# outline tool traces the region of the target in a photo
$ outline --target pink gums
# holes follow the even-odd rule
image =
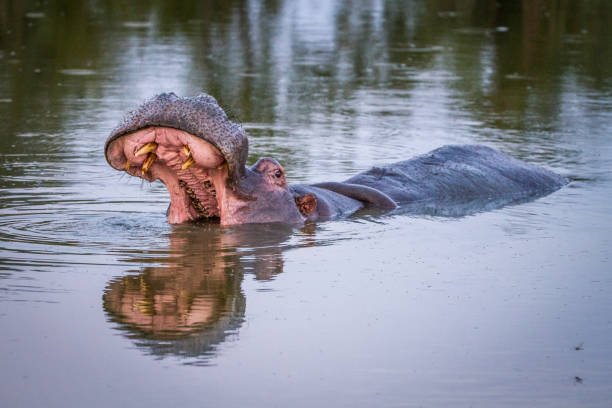
[[[223,208],[219,205],[225,194],[225,184],[227,177],[227,166],[220,166],[225,162],[222,154],[211,144],[186,132],[176,129],[160,127],[150,127],[123,136],[112,142],[107,151],[108,160],[113,167],[151,182],[159,179],[165,184],[170,195],[171,202],[168,214],[168,223],[179,223],[202,218],[222,218]],[[137,151],[150,142],[157,143],[157,148],[150,153],[135,157]],[[142,174],[142,164],[150,154],[155,154],[156,158],[148,171]],[[186,169],[181,168],[189,157],[183,146],[187,146],[194,163]]]

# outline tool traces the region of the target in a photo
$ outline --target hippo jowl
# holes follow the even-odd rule
[[[503,199],[512,200],[538,197],[553,192],[568,182],[565,178],[545,169],[522,161],[488,147],[479,145],[445,146],[412,159],[370,169],[344,181],[304,185],[287,185],[283,167],[273,158],[263,158],[247,168],[248,140],[242,128],[231,122],[213,97],[204,94],[194,97],[184,98],[166,92],[151,99],[129,114],[112,132],[105,144],[105,157],[112,167],[149,181],[162,180],[171,196],[167,215],[169,223],[180,223],[194,220],[219,222],[223,225],[272,222],[299,224],[309,220],[327,219],[350,215],[365,207],[392,210],[403,207],[414,209],[437,203],[460,203],[475,199],[482,203],[488,200]]]

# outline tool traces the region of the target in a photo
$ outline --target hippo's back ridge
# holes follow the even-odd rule
[[[506,154],[486,146],[478,145],[447,145],[415,158],[383,166],[378,166],[350,178],[345,182],[364,185],[380,190],[399,203],[427,200],[446,200],[459,199],[463,200],[481,197],[522,196],[545,195],[567,184],[567,180],[561,176],[544,168],[516,159]]]

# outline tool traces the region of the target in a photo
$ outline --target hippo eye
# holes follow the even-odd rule
[[[281,170],[277,169],[274,173],[274,175],[276,178],[280,178],[282,175],[282,174]]]

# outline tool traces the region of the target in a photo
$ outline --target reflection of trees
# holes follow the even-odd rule
[[[2,94],[14,102],[0,107],[0,112],[9,122],[11,129],[44,127],[44,131],[61,130],[62,123],[52,119],[68,116],[71,105],[55,103],[61,99],[101,98],[114,89],[126,89],[123,94],[134,95],[129,104],[138,103],[144,95],[128,92],[134,81],[141,80],[156,83],[159,67],[175,64],[183,69],[178,81],[190,94],[204,89],[217,97],[225,106],[232,107],[244,122],[310,124],[314,114],[323,112],[328,118],[341,117],[349,129],[358,127],[360,111],[352,107],[361,103],[363,90],[410,90],[416,85],[415,74],[439,70],[451,74],[435,86],[454,90],[454,99],[486,126],[524,130],[535,123],[555,124],[564,93],[563,76],[574,73],[584,87],[600,90],[608,86],[612,70],[612,38],[607,27],[612,18],[612,3],[605,0],[570,1],[550,0],[508,0],[362,1],[336,2],[329,8],[332,18],[314,22],[308,2],[219,0],[175,2],[158,0],[144,3],[56,0],[40,6],[38,2],[0,0],[0,44],[4,60],[17,59],[19,64],[3,64],[5,82],[0,84]],[[97,76],[79,79],[83,86],[68,90],[55,86],[65,80],[57,71],[65,68],[89,68],[99,71]],[[167,61],[175,56],[152,50],[161,45],[180,52],[185,61]],[[32,111],[48,112],[48,120],[42,125],[29,120]],[[124,22],[149,22],[144,28],[125,28]],[[25,17],[30,12],[43,12],[46,17],[35,19]],[[133,59],[146,53],[146,63]],[[496,31],[496,27],[506,27],[508,31]]]
[[[108,283],[103,296],[103,306],[111,321],[115,322],[122,333],[146,351],[158,356],[171,355],[198,359],[197,363],[206,363],[206,358],[214,354],[215,347],[231,335],[236,334],[244,319],[246,301],[240,286],[245,273],[254,274],[256,279],[269,279],[282,271],[283,264],[281,243],[289,236],[292,230],[283,226],[241,226],[228,233],[217,226],[198,228],[178,227],[171,233],[168,256],[164,258],[136,259],[134,261],[156,264],[144,268],[136,274],[115,278]]]

